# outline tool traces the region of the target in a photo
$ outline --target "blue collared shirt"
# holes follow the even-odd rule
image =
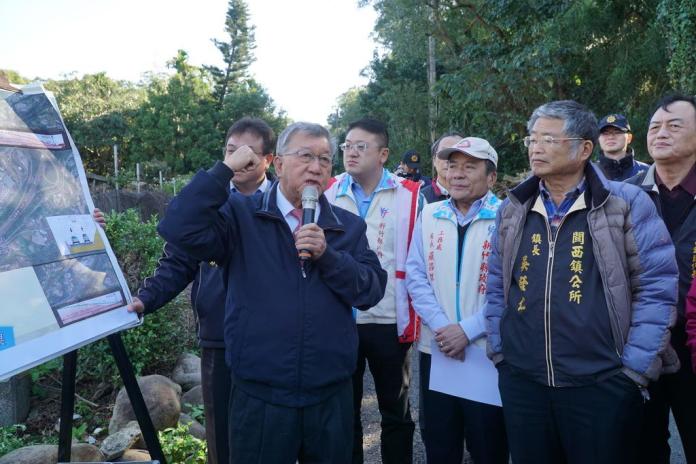
[[[387,182],[387,170],[383,169],[382,177],[374,191],[368,196],[365,192],[361,185],[356,182],[351,176],[349,180],[350,184],[360,216],[364,219],[366,216],[369,209],[370,205],[377,192],[394,187]]]
[[[562,220],[580,195],[584,193],[586,186],[586,181],[584,176],[575,188],[565,193],[564,200],[557,207],[552,198],[550,193],[546,188],[543,180],[541,180],[539,186],[543,202],[547,213],[550,226],[553,234],[555,235],[556,231]]]
[[[456,207],[455,202],[452,198],[446,200],[448,206],[452,209],[456,216],[458,225],[461,227],[466,225],[473,220],[473,219],[479,212],[484,203],[492,193],[489,191],[486,195],[472,203],[466,214],[464,214]]]

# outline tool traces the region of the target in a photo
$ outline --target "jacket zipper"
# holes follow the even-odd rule
[[[301,307],[298,314],[299,330],[299,336],[300,344],[297,367],[297,389],[298,395],[302,388],[302,369],[304,349],[304,313],[306,305],[306,292],[307,278],[304,265],[300,260],[300,270],[303,277],[299,279]]]
[[[196,291],[195,298],[192,303],[193,311],[195,316],[197,327],[198,340],[201,341],[201,326],[199,317],[197,309],[197,305],[200,291],[202,284],[202,265],[199,264],[199,274],[198,285]]]
[[[551,386],[555,386],[551,345],[551,321],[550,308],[551,288],[553,268],[555,241],[547,218],[545,218],[545,222],[547,229],[547,233],[549,249],[548,254],[544,301],[544,324],[545,346],[545,351],[547,374],[547,383]]]
[[[552,287],[553,269],[555,246],[556,237],[566,218],[571,212],[565,214],[556,229],[556,233],[553,234],[547,217],[544,218],[548,236],[549,254],[547,261],[547,267],[544,302],[544,317],[545,339],[547,374],[547,381],[550,386],[555,386],[555,377],[553,365],[551,342],[551,309],[550,305]]]

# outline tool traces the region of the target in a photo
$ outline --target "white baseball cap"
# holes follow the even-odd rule
[[[498,154],[488,141],[484,139],[476,137],[466,137],[461,140],[451,147],[442,150],[437,153],[438,159],[448,160],[452,153],[462,153],[472,157],[484,160],[490,160],[497,168]]]

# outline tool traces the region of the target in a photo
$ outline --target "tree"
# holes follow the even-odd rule
[[[4,75],[8,82],[12,84],[26,84],[30,82],[30,80],[21,75],[17,72],[13,70],[7,69],[0,69],[0,75]]]
[[[219,136],[221,144],[226,133],[227,129],[234,121],[246,116],[257,117],[266,121],[274,130],[276,135],[286,127],[289,121],[284,111],[277,110],[274,102],[263,87],[253,79],[249,78],[241,82],[231,86],[225,98],[222,108],[219,113]]]
[[[114,81],[103,73],[85,75],[80,79],[66,75],[64,79],[45,81],[45,87],[55,93],[62,115],[80,153],[85,167],[89,171],[99,174],[105,175],[112,171],[113,161],[113,145],[118,144],[127,161],[130,150],[130,145],[133,135],[133,124],[136,111],[144,101],[145,91],[141,86],[125,81]]]
[[[212,40],[222,55],[224,64],[223,68],[212,66],[205,66],[206,70],[213,76],[215,86],[213,94],[218,110],[222,108],[224,100],[233,85],[238,84],[244,79],[248,77],[248,68],[255,59],[252,52],[255,47],[254,32],[254,26],[248,24],[249,17],[246,3],[242,0],[229,0],[225,24],[225,30],[229,37],[229,41]]]
[[[133,160],[147,163],[164,162],[171,170],[171,174],[185,174],[202,167],[210,166],[220,156],[222,142],[216,127],[216,111],[211,89],[211,83],[207,73],[187,62],[188,56],[185,51],[179,50],[178,54],[168,64],[177,72],[168,78],[156,77],[149,83],[147,90],[147,100],[138,111],[134,122],[136,131],[133,142]]]
[[[667,31],[668,50],[670,59],[668,69],[672,86],[685,92],[696,93],[696,76],[694,72],[696,68],[696,56],[694,52],[696,48],[696,3],[692,0],[661,0],[658,9],[658,15],[660,23]]]
[[[433,91],[437,105],[436,132],[452,130],[488,139],[500,153],[499,171],[513,173],[527,168],[526,151],[521,143],[528,117],[535,107],[550,100],[571,98],[585,103],[599,115],[617,111],[627,114],[636,135],[638,157],[646,157],[639,141],[644,140],[648,110],[662,94],[674,87],[693,92],[696,37],[696,7],[693,0],[644,0],[640,2],[579,0],[573,1],[539,0],[531,3],[508,0],[362,0],[361,5],[371,5],[379,13],[374,33],[386,51],[372,60],[367,71],[370,81],[355,98],[340,100],[331,124],[337,134],[346,123],[340,115],[357,113],[378,115],[388,123],[394,147],[427,147],[430,137],[427,118],[428,88],[426,84],[428,36],[435,38],[436,82]]]

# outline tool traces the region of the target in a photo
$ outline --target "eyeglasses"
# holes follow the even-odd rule
[[[371,145],[365,142],[359,142],[354,144],[350,144],[346,142],[345,142],[338,146],[344,153],[354,149],[359,153],[364,153],[370,146]]]
[[[294,156],[300,161],[304,164],[309,164],[315,160],[315,159],[319,161],[320,166],[326,168],[332,166],[333,162],[333,157],[328,154],[315,155],[311,151],[305,150],[298,150],[297,152],[287,153],[281,156]]]
[[[539,145],[546,146],[559,143],[563,141],[578,140],[584,140],[586,139],[576,137],[572,138],[560,138],[549,136],[543,136],[539,138],[527,136],[523,140],[524,146],[527,147],[538,144]]]

